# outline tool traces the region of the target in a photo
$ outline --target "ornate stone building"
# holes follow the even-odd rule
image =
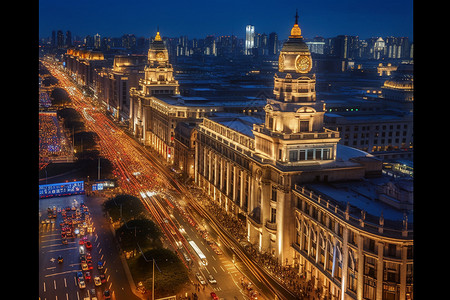
[[[388,188],[379,188],[391,179],[381,175],[382,162],[364,151],[338,144],[340,139],[339,132],[324,128],[324,103],[316,99],[315,84],[315,74],[311,73],[312,60],[308,49],[301,35],[297,17],[288,40],[284,44],[279,57],[279,71],[274,76],[274,99],[268,99],[265,108],[265,121],[238,114],[214,113],[204,118],[198,126],[195,161],[195,181],[207,194],[230,214],[246,220],[247,241],[261,252],[270,253],[284,265],[290,265],[309,280],[326,295],[336,299],[399,299],[412,298],[412,210],[402,209],[388,203],[397,203],[395,192],[386,197]],[[412,191],[411,185],[407,190]]]
[[[242,99],[233,99],[229,96],[218,99],[207,99],[203,97],[190,97],[180,95],[178,82],[174,77],[174,71],[172,66],[169,62],[168,52],[161,37],[159,31],[150,46],[147,64],[144,70],[144,78],[140,80],[138,88],[130,88],[130,129],[143,144],[151,147],[155,150],[170,164],[174,164],[175,144],[175,129],[180,121],[192,125],[198,124],[204,117],[213,112],[228,111],[242,111],[250,108],[255,111],[261,110],[264,104],[264,100],[256,100],[251,103]],[[182,160],[183,169],[192,175],[193,169],[192,164],[187,164],[193,151],[183,151],[178,154],[188,155],[184,158],[178,157],[177,167]],[[182,149],[180,142],[178,149]]]

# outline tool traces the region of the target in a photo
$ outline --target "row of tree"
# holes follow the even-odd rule
[[[152,282],[153,258],[156,264],[155,273],[155,298],[159,298],[175,294],[179,291],[189,282],[188,273],[186,268],[178,256],[173,252],[164,248],[161,240],[162,234],[158,226],[150,219],[150,215],[142,203],[139,198],[126,194],[122,194],[109,199],[103,203],[103,209],[109,216],[112,222],[118,222],[122,225],[116,230],[116,237],[122,250],[128,252],[133,251],[137,255],[127,261],[135,283],[142,282],[146,290],[151,291],[152,287]]]

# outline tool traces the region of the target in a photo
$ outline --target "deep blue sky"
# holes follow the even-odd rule
[[[331,0],[309,1],[265,0],[254,1],[244,0],[116,0],[39,0],[39,37],[50,37],[52,30],[70,30],[73,35],[85,36],[98,33],[102,36],[119,37],[127,33],[148,37],[155,35],[158,25],[163,36],[172,37],[186,35],[190,38],[202,38],[208,35],[228,35],[233,34],[241,38],[245,38],[245,25],[250,24],[255,25],[255,32],[262,33],[277,32],[279,39],[287,38],[294,22],[295,9],[298,8],[300,28],[304,37],[311,38],[315,36],[332,37],[342,34],[351,35],[358,35],[361,39],[378,36],[406,36],[413,40],[413,0]]]

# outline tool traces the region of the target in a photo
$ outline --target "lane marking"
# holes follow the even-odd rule
[[[44,276],[44,277],[48,277],[57,276],[63,274],[71,273],[79,271],[83,271],[80,269],[78,270],[71,270],[63,272],[50,274]]]
[[[78,247],[69,247],[71,248],[56,249],[52,250],[48,250],[47,252],[51,252],[62,251],[67,250],[78,249]]]

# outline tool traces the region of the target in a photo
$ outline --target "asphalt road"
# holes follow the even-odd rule
[[[73,196],[44,199],[39,200],[40,221],[47,218],[47,207],[63,208],[74,205],[74,200],[79,204],[82,200],[86,204],[90,211],[94,226],[94,232],[86,235],[93,245],[92,249],[88,250],[91,254],[94,268],[90,272],[93,278],[86,282],[86,288],[79,289],[76,278],[76,272],[81,270],[79,248],[79,237],[68,238],[68,244],[62,244],[60,223],[63,219],[61,213],[57,213],[56,223],[40,224],[39,229],[39,295],[40,299],[67,299],[82,299],[96,295],[98,299],[103,299],[102,291],[109,289],[112,294],[112,299],[140,299],[132,293],[121,262],[117,245],[101,210],[102,199],[97,197],[88,197],[84,195]],[[96,267],[98,261],[104,261],[104,272],[107,282],[96,288],[93,282],[94,276],[101,273]],[[63,256],[64,262],[59,264],[57,259],[59,255]]]

